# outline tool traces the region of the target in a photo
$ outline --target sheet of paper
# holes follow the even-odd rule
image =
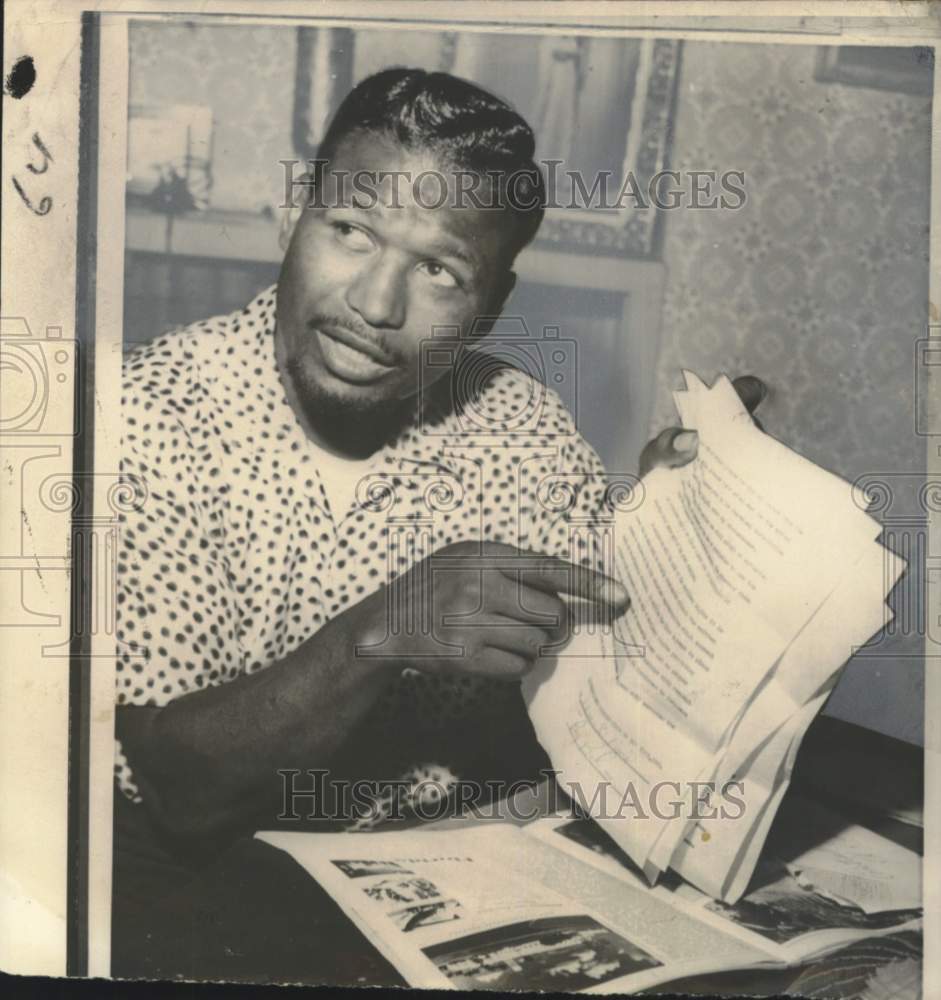
[[[850,485],[801,458],[754,427],[727,379],[706,391],[691,378],[685,398],[677,401],[684,418],[697,421],[699,452],[696,460],[680,470],[655,469],[645,480],[645,501],[637,510],[615,516],[615,574],[631,593],[632,605],[612,629],[576,636],[564,659],[539,665],[524,681],[524,692],[536,733],[565,782],[579,784],[594,807],[593,791],[602,785],[647,802],[665,782],[688,787],[711,776],[739,725],[748,718],[734,755],[744,760],[839,668],[853,642],[861,644],[882,625],[884,550],[874,541],[881,527],[854,503]],[[601,805],[590,812],[639,865],[663,868],[683,835],[684,821],[649,814],[641,824],[610,815]],[[810,624],[817,614],[840,619],[841,631],[829,637]],[[824,610],[831,599],[837,600],[837,611]],[[757,701],[757,714],[746,715]]]
[[[735,789],[736,796],[743,804],[741,810],[716,809],[717,818],[697,822],[685,835],[670,860],[670,867],[707,895],[735,903],[744,892],[757,864],[759,853],[787,787],[802,737],[828,697],[828,692],[814,699],[791,717],[763,746],[743,773],[734,775],[733,779],[740,787]]]
[[[787,649],[744,713],[730,740],[723,757],[723,766],[718,776],[719,780],[739,769],[749,753],[814,696],[849,658],[891,620],[892,612],[885,603],[885,594],[898,580],[905,568],[905,562],[882,546],[868,546],[836,590]]]
[[[720,787],[743,771],[757,753],[825,687],[833,687],[834,675],[849,657],[891,619],[891,612],[884,602],[885,589],[894,585],[904,568],[905,562],[880,545],[867,546],[855,566],[790,645],[748,705],[731,735],[727,746],[716,755],[714,766],[701,776],[701,780],[710,780]],[[655,845],[645,867],[648,871],[665,869],[681,840],[666,827]],[[788,746],[775,740],[775,746]]]

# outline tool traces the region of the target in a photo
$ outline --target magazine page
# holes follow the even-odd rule
[[[488,824],[483,828],[378,833],[369,835],[262,832],[257,837],[288,852],[333,896],[343,910],[414,987],[437,988],[610,992],[632,992],[688,975],[767,961],[765,953],[743,947],[730,936],[703,927],[640,884],[635,890],[600,875],[597,869],[552,850],[509,824]]]
[[[772,802],[767,823],[743,849],[761,858],[755,865],[752,861],[749,881],[726,894],[731,903],[702,894],[695,904],[710,919],[716,916],[775,945],[779,956],[794,964],[841,946],[853,940],[895,932],[900,928],[919,924],[921,913],[921,859],[917,854],[861,826],[849,822],[820,804],[797,795],[787,799],[766,844],[765,840],[779,802]],[[788,778],[782,781],[778,798],[786,791],[793,759],[786,763]],[[692,900],[691,886],[682,890]],[[739,863],[743,872],[749,866]]]
[[[858,939],[892,934],[920,924],[920,857],[885,838],[856,825],[849,825],[834,813],[799,796],[788,797],[745,895],[735,905],[716,901],[668,871],[649,894],[712,928],[719,928],[741,942],[762,950],[770,959],[791,965],[814,958]],[[526,834],[595,867],[629,887],[643,883],[642,872],[594,820],[565,817],[542,819],[526,826]],[[902,884],[896,889],[889,888],[897,876]],[[881,899],[885,909],[875,910],[876,900]]]
[[[759,862],[753,882],[758,885],[735,904],[728,904],[705,898],[700,903],[702,914],[720,918],[725,926],[732,924],[743,931],[749,932],[778,947],[777,953],[789,964],[795,964],[829,952],[855,940],[896,933],[900,930],[918,926],[921,922],[921,909],[897,910],[868,914],[860,907],[848,901],[841,902],[798,877],[778,859]]]

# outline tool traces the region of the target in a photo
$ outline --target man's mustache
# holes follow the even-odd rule
[[[391,348],[386,339],[380,335],[373,329],[347,317],[322,313],[312,316],[307,323],[307,328],[312,332],[318,329],[328,332],[338,329],[347,331],[355,338],[371,346],[384,362],[390,365],[400,364],[404,360],[400,352]]]

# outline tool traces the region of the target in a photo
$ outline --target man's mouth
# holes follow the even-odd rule
[[[329,327],[314,327],[313,331],[318,340],[326,367],[337,377],[345,381],[361,384],[373,382],[389,372],[394,368],[374,346],[351,331],[343,327],[327,326]]]

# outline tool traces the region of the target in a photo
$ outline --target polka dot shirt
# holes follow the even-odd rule
[[[323,453],[309,441],[286,398],[274,358],[275,287],[260,293],[245,309],[170,332],[128,355],[124,368],[122,471],[141,480],[147,499],[124,517],[118,549],[117,704],[160,706],[196,690],[226,683],[279,661],[333,617],[438,548],[462,540],[492,540],[588,564],[590,549],[573,540],[572,522],[593,516],[602,500],[604,471],[594,450],[577,434],[572,417],[555,395],[515,368],[500,370],[480,390],[472,406],[431,419],[418,417],[371,459],[344,509],[332,509],[321,475]],[[507,685],[470,677],[438,678],[408,669],[391,689],[381,710],[393,716],[407,703],[425,720],[439,726]],[[131,765],[117,744],[116,777],[124,794],[139,802]],[[556,504],[552,477],[562,474],[570,502]],[[539,415],[521,423],[523,412]]]

